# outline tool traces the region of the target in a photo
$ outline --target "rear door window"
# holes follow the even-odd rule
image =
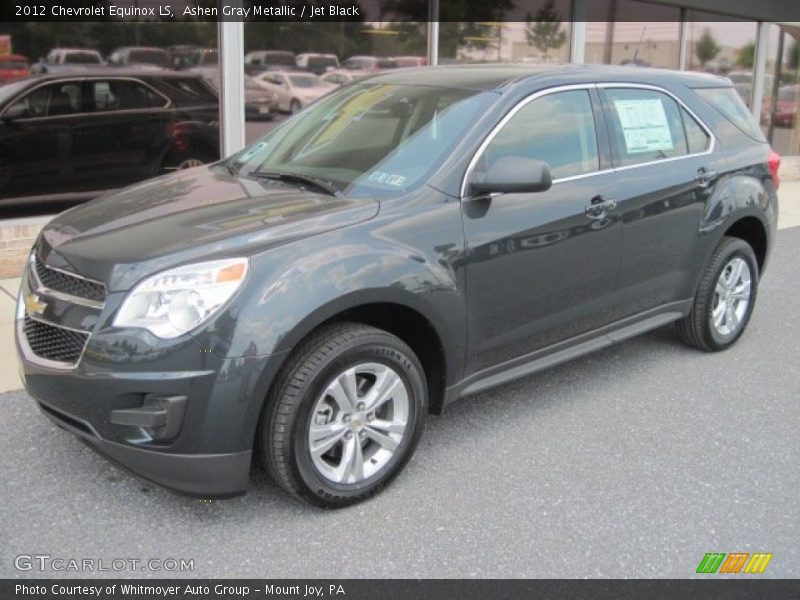
[[[589,173],[599,169],[598,145],[591,101],[587,90],[575,90],[544,95],[523,106],[501,129],[486,148],[480,168],[486,169],[499,158],[513,156],[542,160],[549,165],[553,179],[557,179]]]
[[[615,158],[618,166],[627,166],[687,155],[689,151],[679,104],[667,94],[653,90],[636,88],[606,88],[604,91],[615,150]]]
[[[125,110],[136,110],[165,107],[167,100],[146,86],[136,81],[128,80],[112,80],[91,81],[91,95],[94,105],[94,112],[103,112]]]

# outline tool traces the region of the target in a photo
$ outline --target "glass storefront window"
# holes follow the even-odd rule
[[[532,65],[541,64],[564,64],[570,61],[571,11],[571,0],[522,0],[514,4],[514,17],[520,21],[488,22],[465,22],[444,21],[439,24],[439,64],[503,62],[528,63]]]
[[[426,23],[390,21],[375,22],[263,23],[245,23],[245,42],[244,67],[246,75],[245,94],[246,142],[250,143],[270,131],[290,115],[342,86],[376,73],[402,67],[421,66],[427,64],[427,30]]]
[[[762,130],[776,152],[782,155],[795,155],[800,153],[800,121],[797,117],[800,106],[800,30],[784,28],[772,24],[769,29],[769,36],[767,60],[767,80],[765,84],[764,97],[760,118]]]
[[[752,105],[755,50],[757,35],[757,22],[731,19],[723,20],[723,16],[689,10],[685,15],[689,21],[687,47],[686,69],[723,75],[731,79],[748,108]]]
[[[0,110],[4,118],[0,126],[0,205],[5,217],[55,213],[69,206],[170,171],[213,161],[220,157],[220,142],[218,96],[196,69],[199,64],[218,79],[216,23],[158,22],[125,23],[119,22],[30,22],[26,23],[0,23],[0,34],[7,38],[16,61],[0,65]]]
[[[679,65],[680,45],[680,8],[653,4],[631,0],[600,0],[589,2],[587,9],[587,15],[590,20],[587,24],[585,54],[585,62],[594,64],[633,65],[677,69]],[[623,17],[623,21],[616,20]]]

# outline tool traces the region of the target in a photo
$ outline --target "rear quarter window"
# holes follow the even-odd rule
[[[758,125],[734,87],[717,87],[715,88],[695,88],[694,91],[709,104],[719,112],[739,129],[750,137],[760,142],[766,141]]]

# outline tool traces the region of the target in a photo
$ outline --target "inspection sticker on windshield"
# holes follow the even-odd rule
[[[260,141],[252,146],[238,157],[237,162],[242,163],[246,162],[252,158],[256,155],[267,146],[269,145],[269,141]]]
[[[368,181],[395,187],[402,187],[408,177],[402,175],[378,171],[374,171],[368,176]]]
[[[614,100],[614,105],[622,127],[627,153],[630,154],[661,150],[670,150],[674,147],[666,114],[661,99],[638,99],[636,100]]]

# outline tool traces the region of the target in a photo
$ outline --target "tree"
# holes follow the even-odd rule
[[[462,51],[477,49],[484,50],[494,47],[497,42],[498,24],[502,25],[505,13],[516,7],[516,0],[495,0],[491,3],[484,0],[449,0],[440,3],[439,10],[440,33],[439,38],[439,59],[457,59]],[[391,21],[419,21],[426,18],[428,11],[428,0],[384,0],[385,18]]]
[[[739,49],[737,56],[737,64],[742,67],[749,69],[753,67],[754,61],[755,45],[753,42],[749,42]]]
[[[701,66],[704,67],[707,62],[715,58],[720,53],[721,49],[714,38],[709,28],[705,28],[697,42],[695,51]]]
[[[556,49],[562,46],[566,40],[566,32],[561,28],[562,23],[558,11],[554,9],[554,0],[548,0],[536,13],[534,18],[529,11],[526,16],[526,37],[529,46],[533,46],[542,51],[546,59],[550,48]]]

